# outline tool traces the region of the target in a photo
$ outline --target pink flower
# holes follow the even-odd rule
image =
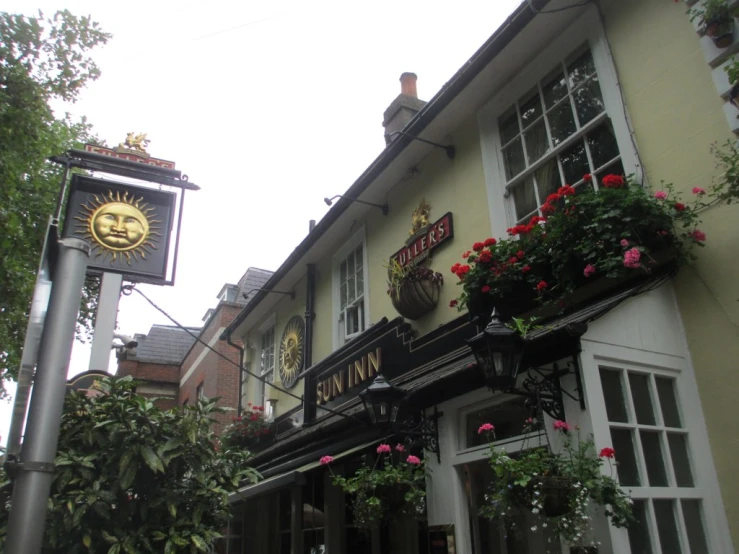
[[[695,187],[692,189],[692,193],[695,195],[697,195],[701,196],[705,194],[705,189],[704,189],[700,187]]]
[[[377,452],[378,454],[385,453],[390,453],[391,449],[390,445],[386,444],[380,444],[377,448]]]
[[[620,241],[620,245],[623,247],[628,247],[630,243],[629,242],[627,239],[623,239]]]
[[[599,457],[606,458],[614,458],[615,454],[615,452],[613,448],[607,447],[600,450]]]
[[[691,234],[692,238],[697,242],[704,242],[706,239],[706,234],[700,230],[696,229]]]
[[[410,464],[413,465],[419,465],[421,464],[421,460],[417,457],[412,455],[409,455],[406,461]]]
[[[553,426],[555,430],[568,431],[570,430],[570,425],[564,421],[560,420],[556,420],[553,424]]]
[[[640,261],[641,254],[638,248],[634,247],[624,253],[624,259],[623,263],[625,267],[637,269],[641,266]]]
[[[331,456],[326,456],[320,457],[320,462],[319,460],[320,465],[327,465],[333,462],[334,460],[335,459]]]
[[[478,430],[478,434],[482,434],[484,432],[490,432],[494,431],[494,426],[489,423],[485,423],[480,426]]]
[[[401,444],[399,443],[394,447],[396,451],[400,452],[404,452],[405,450],[404,446]]]
[[[597,272],[596,267],[591,264],[588,264],[585,268],[583,273],[586,278],[589,277],[595,273]]]
[[[654,193],[654,198],[659,199],[657,200],[662,200],[666,199],[667,195],[668,194],[663,191],[658,191]]]
[[[548,286],[548,284],[544,281],[542,280],[537,284],[536,289],[540,292],[544,291]]]

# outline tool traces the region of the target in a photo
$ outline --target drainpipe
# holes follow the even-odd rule
[[[242,415],[242,401],[244,366],[245,349],[241,346],[231,341],[231,330],[227,328],[225,332],[227,344],[235,348],[239,351],[239,379],[238,392],[237,417]]]
[[[307,272],[306,283],[307,281],[306,301],[305,324],[305,341],[304,370],[312,366],[312,353],[313,331],[313,321],[315,317],[314,311],[315,297],[315,264],[307,264],[306,268]]]

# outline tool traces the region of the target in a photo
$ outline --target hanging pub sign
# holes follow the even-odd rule
[[[150,140],[146,138],[146,133],[134,133],[132,132],[127,134],[125,141],[119,144],[115,149],[89,144],[85,144],[84,151],[123,160],[146,164],[166,169],[175,169],[175,164],[174,162],[151,157],[145,149],[148,145]]]
[[[72,180],[64,225],[64,236],[80,238],[90,242],[91,251],[88,269],[95,273],[109,272],[124,274],[129,281],[139,279],[151,282],[165,282],[167,276],[170,238],[173,224],[176,193],[136,186],[74,174]]]
[[[429,257],[433,251],[453,237],[453,224],[451,211],[447,213],[438,220],[431,224],[428,218],[432,207],[423,199],[412,215],[412,227],[409,232],[410,238],[406,241],[405,246],[392,255],[391,259],[396,260],[401,267],[417,265]]]

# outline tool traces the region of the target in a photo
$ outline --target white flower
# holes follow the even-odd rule
[[[542,527],[545,528],[549,525],[546,523],[542,523]]]
[[[538,508],[534,508],[530,511],[534,514],[538,514],[539,513],[539,509]]]
[[[536,530],[537,532],[537,526],[532,526],[531,529],[531,531],[535,532]]]

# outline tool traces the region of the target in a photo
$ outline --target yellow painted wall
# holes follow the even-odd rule
[[[710,144],[733,138],[722,110],[723,101],[718,95],[696,34],[686,14],[684,3],[637,0],[617,0],[605,9],[606,26],[642,161],[653,190],[658,190],[661,180],[672,182],[688,201],[693,186],[708,188],[716,172],[715,161],[709,151]],[[739,344],[739,207],[734,205],[709,209],[703,213],[701,229],[708,235],[706,247],[698,251],[699,259],[694,266],[683,269],[675,281],[679,305],[685,326],[720,484],[734,543],[739,545],[739,481],[736,476],[736,461],[739,457],[739,430],[733,414],[736,408],[735,382],[738,374]]]
[[[418,165],[419,172],[414,178],[402,181],[395,186],[388,197],[390,215],[386,217],[374,211],[367,223],[370,296],[370,312],[374,322],[384,315],[391,319],[398,316],[387,293],[387,272],[383,267],[392,255],[402,247],[409,234],[412,213],[424,197],[431,207],[430,221],[435,221],[447,212],[453,213],[454,238],[434,251],[429,267],[443,274],[445,281],[437,308],[411,325],[422,335],[459,316],[458,310],[449,308],[449,302],[458,296],[461,290],[456,284],[457,278],[449,271],[453,263],[462,261],[461,253],[471,248],[474,242],[484,240],[490,236],[490,225],[476,119],[471,118],[462,123],[449,137],[450,143],[455,145],[457,156],[451,161],[443,150],[437,149]]]

